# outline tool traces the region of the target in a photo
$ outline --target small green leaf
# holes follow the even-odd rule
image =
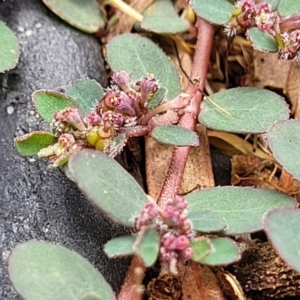
[[[171,0],[155,0],[143,13],[144,17],[141,23],[141,27],[146,30],[162,34],[174,34],[183,32],[187,31],[189,27],[189,23],[185,20],[179,17],[177,13]]]
[[[231,114],[230,116],[207,100],[201,102],[201,111],[198,118],[199,122],[200,122],[209,128],[216,130],[239,133],[264,133],[275,121],[287,119],[289,114],[289,111],[286,103],[281,96],[271,91],[252,87],[247,87],[243,88],[235,88],[214,94],[210,97],[214,101],[221,107]]]
[[[254,49],[261,51],[277,52],[278,50],[278,46],[274,37],[264,31],[254,27],[248,30],[248,36],[254,47]]]
[[[95,33],[100,29],[98,28],[104,27],[105,23],[104,18],[102,14],[99,6],[96,0],[63,0],[65,1],[57,0],[42,0],[47,7],[54,13],[62,19],[74,27],[85,32],[90,33]]]
[[[222,25],[228,23],[232,16],[234,8],[232,4],[229,2],[225,0],[216,0],[212,1],[202,0],[190,0],[190,5],[196,13],[198,15],[202,18],[212,23]]]
[[[103,300],[103,299],[93,292],[89,293],[83,296],[84,297],[80,300]]]
[[[284,261],[291,267],[300,273],[300,209],[295,209],[282,208],[278,209],[275,209],[267,214],[265,217],[265,230],[268,237],[279,254]]]
[[[279,4],[277,9],[277,13],[281,16],[286,17],[294,15],[292,14],[299,13],[300,11],[300,3],[299,1],[291,0],[281,0]]]
[[[152,41],[147,38],[132,34],[124,34],[114,37],[107,45],[107,59],[110,66],[113,71],[117,71],[122,69],[130,73],[139,69],[147,73],[154,74],[154,77],[160,81],[162,85],[168,89],[168,99],[174,99],[180,92],[180,82],[179,77],[175,68],[168,58]]]
[[[214,266],[225,265],[235,262],[240,259],[240,252],[238,248],[231,238],[211,238],[210,239],[213,249],[209,254],[205,256],[201,259],[198,262],[202,264]]]
[[[113,158],[117,155],[121,153],[121,152],[125,146],[127,142],[128,138],[127,139],[126,135],[121,133],[122,134],[118,134],[113,140],[110,147],[110,152],[108,153],[111,158]]]
[[[78,103],[80,107],[82,112],[86,115],[92,111],[94,107],[100,99],[102,99],[105,94],[100,84],[94,80],[88,79],[84,79],[86,80],[81,80],[77,82],[73,85],[71,87],[67,88],[65,94],[69,96],[73,99]]]
[[[43,119],[50,123],[53,119],[54,113],[62,110],[68,107],[78,107],[78,104],[70,97],[62,93],[50,90],[46,90],[42,89],[43,90],[38,90],[33,93],[32,96],[36,109]]]
[[[17,138],[15,138],[15,146],[19,153],[25,156],[29,156],[36,155],[40,150],[53,144],[56,143],[57,139],[53,134],[49,132],[35,131]]]
[[[164,99],[168,91],[167,90],[165,87],[160,87],[158,90],[151,98],[148,105],[148,109],[152,109],[158,106]]]
[[[213,232],[220,231],[225,229],[227,225],[223,217],[221,217],[218,213],[208,210],[198,209],[196,206],[192,211],[189,206],[188,214],[188,218],[192,221],[193,226],[193,230],[201,232]]]
[[[141,211],[147,201],[147,196],[132,176],[127,173],[117,162],[109,157],[105,154],[99,151],[90,150],[86,149],[79,152],[72,156],[69,161],[69,167],[70,173],[79,187],[89,200],[102,210],[110,217],[117,222],[122,223],[123,225],[132,227],[134,224],[134,219]]]
[[[300,140],[300,121],[294,120],[289,120],[278,122],[273,126],[270,129],[267,133],[268,141],[271,150],[276,161],[280,163],[286,171],[298,180],[300,180],[300,162],[299,158]]]
[[[212,246],[212,244],[208,238],[204,237],[199,237],[192,240],[190,246],[193,250],[194,252],[192,260],[193,260],[197,262],[199,261],[209,254],[214,249]]]
[[[159,126],[154,129],[151,133],[151,136],[158,141],[165,144],[177,146],[198,146],[199,144],[199,139],[196,133],[190,130],[180,126],[172,125],[167,125],[165,126]]]
[[[129,235],[125,236],[122,236],[112,239],[105,244],[104,246],[104,250],[107,255],[111,258],[121,256],[131,255],[134,254],[133,245],[136,239],[136,235]]]
[[[18,61],[20,53],[19,44],[18,40],[15,34],[0,20],[0,35],[1,39],[0,52],[0,73],[11,69],[15,67]]]
[[[141,232],[142,236],[136,248],[136,251],[138,255],[142,258],[147,268],[153,265],[156,261],[158,256],[159,250],[159,245],[160,239],[158,234],[156,230],[152,228],[147,228],[145,231]]]
[[[271,4],[272,8],[272,11],[275,11],[276,10],[278,5],[280,1],[281,0],[266,0],[264,1],[270,4]]]
[[[185,197],[188,204],[188,211],[191,211],[201,209],[206,209],[217,213],[224,218],[227,224],[227,228],[224,230],[224,234],[229,235],[254,232],[263,229],[263,217],[265,213],[277,207],[296,207],[296,200],[284,194],[268,189],[258,189],[247,187],[224,186],[206,189],[186,195]]]
[[[88,293],[92,291],[106,300],[115,300],[114,294],[111,288],[104,278],[87,260],[77,253],[59,245],[55,245],[47,242],[36,241],[32,240],[14,248],[9,258],[9,276],[15,288],[24,300],[46,300],[59,299],[68,300],[81,299]]]

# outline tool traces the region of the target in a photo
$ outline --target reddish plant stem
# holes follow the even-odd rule
[[[128,269],[122,286],[118,296],[117,299],[120,300],[142,300],[143,298],[142,282],[146,269],[142,261],[138,256],[134,256]]]
[[[198,29],[197,41],[192,70],[191,74],[191,78],[200,77],[199,89],[203,90],[213,41],[214,29],[212,25],[203,20],[198,17],[197,19],[196,26]],[[174,149],[171,161],[158,202],[160,206],[164,206],[167,200],[174,197],[178,191],[182,178],[189,151],[189,147],[179,147]],[[135,256],[132,261],[117,299],[120,300],[142,300],[142,293],[136,290],[137,285],[141,284],[142,280],[142,275],[145,271],[145,268],[141,260]],[[187,88],[186,93],[195,93],[179,122],[179,125],[194,131],[200,107],[202,96],[199,92],[195,92],[195,88],[191,83]],[[142,272],[141,276],[136,276],[136,271]]]
[[[191,74],[191,78],[200,77],[199,89],[203,90],[205,82],[213,42],[214,30],[213,26],[202,19],[198,17],[196,23],[196,27],[198,28],[197,41],[193,64]],[[175,147],[173,151],[169,168],[158,200],[158,204],[163,207],[169,199],[173,199],[178,192],[184,171],[189,151],[189,147]],[[202,100],[202,94],[197,91],[191,100],[190,105],[186,108],[184,113],[179,122],[179,125],[186,128],[194,131],[197,122],[197,118],[200,108],[200,104]],[[190,83],[185,93],[191,93],[196,88]]]

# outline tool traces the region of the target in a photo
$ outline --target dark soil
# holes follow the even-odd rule
[[[7,275],[7,259],[11,250],[17,243],[21,243],[31,239],[44,240],[61,244],[80,253],[99,269],[116,290],[120,286],[127,264],[119,260],[109,260],[101,249],[103,244],[112,237],[124,233],[124,229],[117,226],[92,207],[80,193],[74,184],[68,180],[60,170],[48,170],[46,163],[39,160],[21,157],[14,148],[13,141],[14,137],[33,131],[47,128],[47,124],[38,119],[32,109],[31,98],[32,92],[40,88],[54,89],[67,87],[77,80],[88,77],[103,83],[105,73],[99,44],[95,37],[79,32],[61,21],[45,7],[40,0],[0,0],[0,17],[17,34],[21,44],[21,57],[18,65],[15,69],[0,75],[0,196],[0,300],[20,299],[13,290]]]

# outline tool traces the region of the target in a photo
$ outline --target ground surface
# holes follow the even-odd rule
[[[120,285],[126,266],[123,261],[109,261],[101,250],[103,243],[124,230],[115,226],[100,213],[94,210],[80,194],[76,187],[68,180],[60,170],[48,170],[44,162],[30,160],[19,155],[13,147],[13,138],[33,130],[45,128],[46,124],[37,120],[31,109],[31,95],[34,90],[43,88],[54,89],[67,86],[79,79],[87,77],[103,82],[104,77],[103,62],[98,41],[92,36],[87,35],[75,30],[59,20],[38,0],[0,0],[0,16],[19,37],[21,44],[21,54],[20,61],[16,69],[0,75],[0,222],[0,300],[20,299],[13,290],[7,276],[7,258],[11,249],[18,243],[33,239],[50,241],[62,244],[77,251],[92,262],[105,276],[115,289]]]

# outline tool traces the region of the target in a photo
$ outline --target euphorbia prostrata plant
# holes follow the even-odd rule
[[[30,241],[14,248],[9,259],[9,275],[18,293],[25,299],[31,300],[44,299],[142,299],[141,281],[146,267],[151,267],[158,259],[170,274],[178,274],[178,266],[184,262],[191,260],[203,265],[221,266],[236,262],[241,256],[239,248],[231,236],[254,232],[264,229],[280,255],[291,267],[300,272],[299,245],[300,214],[295,200],[285,194],[270,190],[227,186],[204,189],[184,196],[177,194],[190,147],[200,144],[195,131],[197,120],[208,128],[240,134],[266,134],[269,146],[275,158],[291,175],[300,180],[298,159],[300,124],[297,120],[288,120],[289,112],[286,104],[280,96],[273,92],[252,87],[231,89],[202,98],[206,72],[213,40],[214,26],[205,21],[215,24],[224,25],[229,36],[243,31],[257,50],[278,51],[280,59],[298,59],[300,42],[299,5],[287,0],[258,2],[241,0],[233,4],[225,0],[211,1],[191,0],[190,4],[197,14],[198,36],[191,75],[192,81],[184,92],[180,92],[180,82],[176,70],[166,56],[150,39],[134,34],[127,34],[115,37],[107,45],[107,60],[113,72],[108,87],[103,88],[96,81],[88,79],[79,81],[62,93],[48,90],[35,91],[32,97],[39,115],[51,124],[51,132],[32,132],[15,140],[16,147],[21,154],[29,156],[36,155],[49,160],[49,167],[63,167],[67,175],[74,180],[89,200],[116,222],[133,229],[132,234],[112,239],[103,246],[108,257],[135,255],[120,293],[116,296],[101,274],[79,255],[61,246],[39,241]],[[120,153],[129,139],[137,136],[149,136],[162,143],[175,146],[167,175],[158,199],[154,199],[145,193],[137,183],[113,158]],[[137,13],[141,28],[162,34],[183,32],[187,30],[188,24],[177,16],[170,1],[157,1],[153,3],[159,8],[157,15],[151,15],[147,9],[142,17]],[[65,20],[79,29],[92,33],[104,24],[100,11],[95,12],[97,1],[87,1],[82,8],[83,21],[76,15],[77,8],[70,2],[67,10],[56,1],[44,0],[45,4]],[[110,0],[110,5],[132,12],[122,1]],[[165,20],[175,24],[170,33]]]

